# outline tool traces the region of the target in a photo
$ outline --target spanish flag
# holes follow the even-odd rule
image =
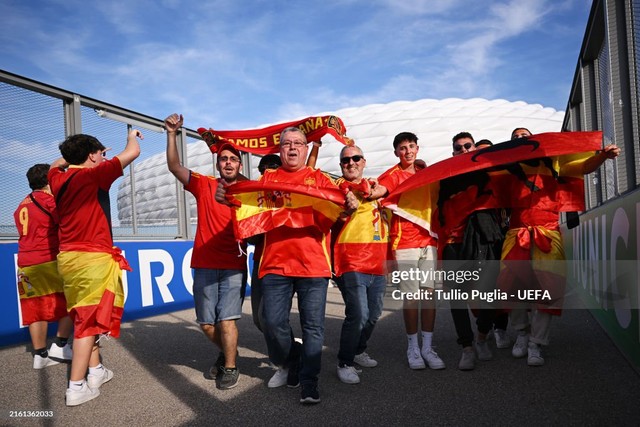
[[[74,322],[74,337],[79,338],[101,334],[108,334],[115,338],[119,337],[121,320],[124,306],[124,292],[122,278],[122,269],[130,269],[121,254],[119,249],[113,248],[110,252],[74,250],[62,251],[58,254],[58,269],[64,281],[64,291],[67,302],[67,309]]]
[[[227,200],[237,208],[232,210],[234,230],[237,239],[244,239],[257,234],[261,234],[281,226],[293,228],[315,227],[324,233],[328,232],[343,210],[345,198],[344,191],[335,186],[329,187],[319,187],[281,182],[241,181],[226,188]]]
[[[67,315],[66,303],[63,291],[63,282],[58,272],[56,260],[31,266],[18,268],[18,280],[17,284],[19,293],[22,323],[25,326],[38,321],[55,322]]]
[[[602,132],[561,132],[557,133],[545,133],[497,144],[490,147],[446,159],[421,170],[401,184],[383,201],[383,205],[403,217],[430,231],[434,230],[433,218],[437,207],[438,194],[453,184],[459,175],[484,170],[489,178],[486,182],[472,183],[469,195],[474,202],[465,206],[466,211],[456,213],[463,218],[475,210],[491,208],[526,208],[540,203],[544,193],[538,191],[542,186],[535,180],[553,181],[558,185],[553,208],[559,212],[584,210],[584,190],[582,166],[585,160],[602,147]],[[542,164],[547,172],[542,177],[529,174],[527,165]]]

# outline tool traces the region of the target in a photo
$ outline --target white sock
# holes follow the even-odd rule
[[[102,364],[101,363],[94,367],[89,367],[89,374],[92,375],[101,375],[104,368]]]
[[[431,349],[433,332],[431,332],[421,331],[422,339],[422,347],[425,351]]]
[[[408,347],[411,348],[419,348],[418,341],[418,337],[417,333],[415,334],[407,334],[408,342]]]
[[[69,389],[78,391],[82,389],[83,385],[85,382],[84,378],[82,381],[69,381],[68,386]]]

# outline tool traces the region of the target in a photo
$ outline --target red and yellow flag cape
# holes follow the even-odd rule
[[[490,179],[481,188],[473,187],[468,190],[475,201],[466,207],[468,211],[457,214],[464,217],[477,209],[496,208],[525,208],[535,205],[537,195],[535,185],[524,172],[519,174],[518,162],[534,161],[536,159],[549,165],[549,176],[544,178],[557,180],[558,184],[555,200],[558,211],[575,211],[584,210],[584,190],[582,166],[585,160],[602,147],[602,132],[562,132],[540,134],[525,138],[496,144],[488,148],[457,156],[436,163],[418,172],[399,186],[383,200],[383,205],[398,215],[420,225],[429,231],[433,231],[433,214],[436,209],[437,199],[443,180],[473,171],[487,170]]]

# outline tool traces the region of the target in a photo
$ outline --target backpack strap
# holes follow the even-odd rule
[[[64,182],[59,191],[56,197],[56,206],[57,204],[58,206],[62,196],[66,191],[70,182],[72,179],[77,173],[78,172],[75,172]]]
[[[33,193],[30,193],[29,196],[32,202],[41,210],[47,215],[51,218],[53,219],[53,217],[51,213],[47,210],[37,201],[33,195]]]

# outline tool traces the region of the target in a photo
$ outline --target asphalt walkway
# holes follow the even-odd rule
[[[478,362],[475,371],[459,372],[457,365],[460,354],[448,308],[443,305],[438,312],[434,343],[448,368],[440,371],[411,371],[407,365],[400,303],[387,296],[383,315],[371,340],[368,351],[379,363],[378,367],[364,370],[359,385],[343,385],[336,376],[336,355],[344,308],[338,288],[329,288],[325,340],[320,381],[321,404],[308,406],[299,404],[299,389],[268,389],[266,383],[274,371],[269,367],[263,336],[252,324],[249,300],[245,301],[243,318],[239,322],[240,382],[235,389],[220,391],[206,373],[218,355],[194,322],[194,311],[186,310],[123,324],[121,338],[106,342],[103,349],[104,364],[115,372],[114,380],[102,386],[98,399],[77,407],[66,408],[64,401],[69,366],[63,364],[36,371],[31,369],[32,359],[26,344],[0,348],[0,425],[108,426],[289,425],[347,425],[351,426],[406,425],[638,425],[640,421],[640,376],[629,364],[587,310],[567,310],[552,326],[551,345],[545,354],[546,365],[538,368],[527,367],[525,359],[513,359],[509,350],[495,350],[494,361]],[[292,315],[292,322],[299,331],[297,315]]]

